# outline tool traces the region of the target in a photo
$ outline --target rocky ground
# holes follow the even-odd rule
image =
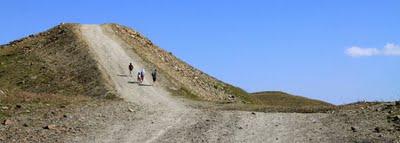
[[[135,118],[135,112],[139,112],[140,108],[132,103],[119,100],[115,100],[93,99],[76,104],[72,104],[65,106],[62,105],[55,108],[50,105],[48,108],[42,108],[38,110],[30,111],[23,105],[13,106],[15,107],[7,106],[1,106],[2,110],[11,110],[14,112],[18,112],[17,116],[13,116],[4,118],[0,127],[0,142],[47,142],[51,143],[58,142],[64,142],[68,139],[73,138],[76,136],[84,136],[90,132],[94,132],[105,127],[110,124],[115,124],[116,120],[120,123],[126,123]]]
[[[172,126],[160,136],[151,141],[158,142],[250,142],[254,141],[259,142],[267,141],[272,142],[384,142],[391,142],[395,143],[400,142],[400,104],[391,103],[374,103],[349,105],[328,113],[311,114],[289,113],[271,113],[236,111],[222,111],[219,109],[206,109],[204,108],[193,110],[193,114],[184,119],[180,120],[180,125]],[[20,114],[2,119],[0,127],[0,142],[78,142],[85,138],[85,142],[106,142],[96,135],[107,133],[104,129],[113,130],[109,128],[112,125],[124,126],[121,131],[131,132],[130,127],[134,127],[137,122],[144,119],[146,115],[152,114],[133,103],[120,100],[113,100],[96,99],[63,106],[44,108],[39,110],[29,111],[27,105],[2,106],[0,110],[11,110]],[[149,126],[160,121],[154,120],[145,123]],[[321,134],[317,139],[314,135],[316,134]],[[270,131],[263,130],[268,127]],[[291,141],[286,139],[290,136]],[[113,136],[122,136],[116,134]]]
[[[342,106],[337,110],[330,114],[329,118],[326,118],[323,122],[327,127],[333,129],[327,134],[339,142],[400,142],[400,102],[391,102],[389,103],[360,103],[349,105]]]

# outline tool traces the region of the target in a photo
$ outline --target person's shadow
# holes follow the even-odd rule
[[[128,77],[128,75],[124,74],[119,74],[116,76],[124,77]]]
[[[148,84],[138,83],[139,86],[154,86],[152,84]]]
[[[128,81],[129,84],[141,84],[137,81]]]
[[[147,84],[141,83],[137,81],[128,81],[129,84],[138,84],[140,86],[154,86],[151,84]]]

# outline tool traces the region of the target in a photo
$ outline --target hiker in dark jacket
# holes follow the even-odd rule
[[[132,71],[134,67],[133,66],[131,62],[128,67],[129,69],[130,76],[132,77]]]
[[[154,69],[152,73],[151,73],[153,81],[153,83],[155,83],[157,78],[157,69]]]
[[[138,83],[142,83],[141,72],[138,72],[137,77],[137,79]]]

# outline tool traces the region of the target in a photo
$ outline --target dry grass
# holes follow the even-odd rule
[[[331,104],[322,101],[310,99],[304,97],[291,95],[283,92],[275,91],[269,91],[267,92],[261,92],[250,94],[247,96],[250,103],[246,104],[220,104],[220,108],[226,110],[241,110],[248,111],[271,112],[286,112],[307,113],[314,113],[325,112],[337,109],[337,107]]]

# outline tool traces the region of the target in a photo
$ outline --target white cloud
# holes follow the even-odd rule
[[[354,57],[371,56],[381,55],[388,56],[400,56],[400,46],[392,43],[389,43],[385,45],[384,48],[380,49],[376,48],[364,48],[356,46],[346,49],[345,53],[350,56]]]
[[[349,48],[346,50],[346,54],[353,57],[368,56],[378,55],[380,53],[378,49],[374,48],[361,48],[356,46],[352,46],[354,47]]]
[[[400,46],[398,45],[394,45],[396,44],[388,43],[390,44],[386,44],[383,50],[383,54],[386,55],[400,56]]]

